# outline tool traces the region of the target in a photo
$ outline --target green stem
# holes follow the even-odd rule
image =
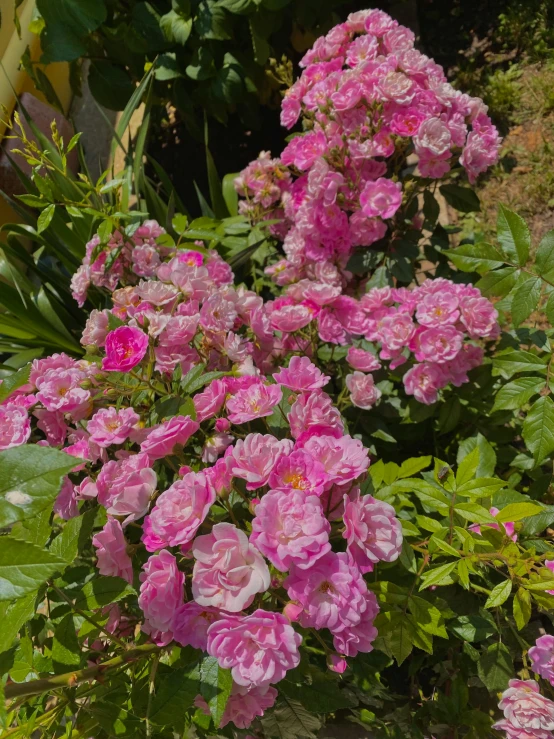
[[[110,670],[146,657],[163,649],[154,644],[148,643],[131,649],[120,655],[100,664],[87,668],[42,679],[33,680],[25,683],[16,683],[5,686],[5,699],[10,699],[24,696],[41,694],[63,688],[72,687],[83,682],[92,680]]]

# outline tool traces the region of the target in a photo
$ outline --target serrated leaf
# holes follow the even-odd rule
[[[485,608],[493,608],[502,605],[507,600],[511,593],[512,589],[512,580],[506,580],[497,584],[492,590],[485,604]]]
[[[72,613],[68,613],[58,624],[54,633],[52,648],[52,658],[55,673],[59,674],[80,668],[81,662],[81,649],[78,640]]]
[[[468,642],[476,642],[485,640],[494,634],[496,630],[494,625],[487,619],[479,615],[475,614],[467,616],[461,616],[454,620],[448,623],[448,630],[455,634],[459,638]]]
[[[543,510],[542,506],[532,502],[523,502],[519,503],[511,503],[506,506],[495,515],[496,520],[502,523],[519,521],[522,519],[536,515]]]
[[[55,212],[55,204],[50,204],[42,211],[37,220],[37,231],[39,234],[46,230],[52,222]]]
[[[490,692],[502,691],[508,687],[508,683],[514,674],[514,665],[509,651],[503,643],[499,642],[490,646],[481,656],[478,665],[478,673],[480,678]]]
[[[529,229],[526,223],[519,215],[502,205],[499,206],[497,221],[497,237],[502,250],[508,257],[510,261],[514,262],[520,266],[524,266],[528,260],[531,241]]]
[[[8,536],[1,536],[0,541],[0,601],[8,601],[17,599],[34,592],[53,574],[66,566],[64,561],[45,550],[35,546],[28,542],[21,541]]]
[[[29,363],[4,379],[3,380],[0,386],[0,403],[3,403],[7,399],[18,389],[28,382],[31,368],[31,364]]]
[[[163,726],[168,725],[182,728],[195,698],[199,694],[200,682],[200,671],[198,662],[194,662],[182,668],[173,670],[162,677],[156,691],[150,713],[150,719],[153,723]]]
[[[476,446],[472,451],[467,454],[459,464],[456,476],[456,482],[457,486],[461,486],[465,483],[468,482],[474,478],[480,461],[480,449]]]
[[[0,654],[10,648],[13,642],[22,626],[34,616],[35,612],[35,608],[36,594],[33,592],[17,600],[10,602],[0,602],[0,619],[2,626],[0,633]]]
[[[329,672],[323,673],[313,665],[302,663],[299,667],[287,673],[287,677],[279,683],[279,693],[286,695],[290,698],[298,701],[310,712],[316,714],[324,714],[355,706],[358,702],[350,691],[342,690],[336,676]]]
[[[127,596],[135,592],[131,585],[121,578],[117,577],[110,577],[100,576],[91,580],[79,591],[75,595],[71,594],[76,606],[82,610],[95,610],[116,602]]]
[[[528,376],[517,378],[503,386],[496,395],[492,412],[500,410],[515,410],[520,409],[524,405],[545,386],[545,380]]]
[[[188,383],[184,389],[184,391],[188,393],[192,393],[200,389],[214,380],[218,379],[226,375],[228,373],[220,371],[212,371],[214,372],[209,372],[199,377]]]
[[[401,479],[413,476],[430,465],[432,461],[432,456],[424,456],[422,457],[417,457],[405,460],[401,465],[397,475],[397,479]]]
[[[378,630],[379,636],[383,641],[388,653],[394,657],[400,666],[412,652],[414,644],[414,629],[410,620],[405,613],[398,611],[388,611],[379,613],[375,621],[375,625]]]
[[[537,465],[547,458],[554,450],[554,403],[549,396],[541,396],[532,405],[523,423],[522,434],[523,438],[528,449],[530,450]]]
[[[92,509],[87,511],[82,515],[73,518],[65,523],[62,533],[54,539],[49,550],[69,563],[74,561],[85,546],[89,544],[96,514],[96,510]]]
[[[529,592],[523,588],[519,588],[514,597],[513,604],[513,615],[518,630],[522,629],[526,626],[530,619],[532,611],[531,596]]]
[[[222,669],[215,657],[205,657],[200,664],[200,693],[208,704],[215,728],[218,728],[233,686],[233,682],[230,670]]]
[[[430,634],[443,638],[448,638],[443,615],[437,607],[425,599],[418,596],[413,595],[409,597],[408,606],[415,620],[419,627]]]
[[[486,508],[476,503],[459,503],[454,507],[454,511],[460,516],[471,523],[485,524],[486,523],[495,523],[496,521]]]
[[[542,239],[537,249],[535,256],[535,268],[538,274],[544,277],[547,277],[549,273],[554,272],[554,230],[550,230]]]
[[[315,715],[309,712],[297,701],[285,695],[281,695],[274,709],[265,714],[261,720],[265,736],[280,739],[316,739],[316,733],[321,727],[321,722]]]
[[[542,372],[546,373],[548,358],[539,356],[527,351],[509,351],[498,355],[493,360],[493,364],[495,368],[499,369],[504,377],[509,378],[513,375],[520,372]]]
[[[476,244],[464,244],[454,249],[446,250],[444,253],[453,263],[459,269],[466,272],[477,272],[482,274],[503,266],[505,262],[503,255],[493,246],[487,243],[480,242]]]
[[[481,208],[479,199],[476,193],[473,189],[466,187],[462,187],[455,184],[445,184],[439,188],[441,193],[449,205],[461,212],[466,213],[479,211]]]
[[[507,482],[498,478],[478,478],[465,483],[458,488],[457,493],[464,496],[474,498],[480,498],[490,496],[507,486]]]
[[[541,297],[542,285],[540,277],[530,277],[516,289],[512,299],[511,308],[512,319],[515,327],[517,327],[531,315],[531,313],[537,309]]]
[[[473,448],[478,447],[480,455],[479,458],[479,464],[477,468],[477,477],[488,477],[493,475],[496,465],[496,454],[492,446],[482,434],[478,433],[476,436],[470,437],[460,442],[457,455],[457,463],[459,464],[463,459]]]
[[[420,591],[435,585],[451,584],[454,580],[451,576],[457,566],[457,562],[450,562],[428,570],[421,576],[421,582]]]
[[[510,292],[517,282],[520,272],[516,267],[504,267],[497,270],[489,272],[477,282],[475,286],[479,289],[484,296],[489,297],[493,296],[500,297],[504,297]]]
[[[453,547],[445,541],[438,536],[434,535],[436,536],[432,536],[430,541],[439,549],[450,555],[458,558],[462,555]]]

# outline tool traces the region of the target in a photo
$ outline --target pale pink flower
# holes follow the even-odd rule
[[[112,371],[127,372],[141,362],[146,354],[148,347],[148,336],[141,330],[137,328],[128,326],[120,326],[113,331],[107,334],[105,344],[106,355],[103,360],[102,365],[102,369]]]
[[[175,612],[172,624],[173,637],[175,641],[183,646],[191,646],[196,649],[200,649],[205,652],[207,648],[207,635],[208,629],[212,623],[216,622],[220,616],[220,612],[214,608],[206,606],[201,606],[192,600],[179,606]]]
[[[125,539],[121,525],[116,519],[109,517],[103,529],[95,535],[92,540],[93,545],[97,550],[97,565],[100,575],[120,577],[131,583],[133,582],[133,569],[131,560],[126,550],[127,543]]]
[[[295,668],[300,662],[299,647],[303,638],[296,633],[286,617],[281,614],[258,609],[250,615],[244,617],[228,616],[211,625],[208,631],[208,653],[216,658],[223,669],[231,669],[233,680],[244,687],[261,687],[273,683],[277,683],[285,677],[287,671]]]
[[[240,390],[227,400],[226,407],[229,419],[232,423],[241,424],[259,418],[269,416],[273,413],[273,408],[282,400],[282,391],[280,385],[266,385],[262,382],[258,382],[250,387]]]
[[[311,361],[307,356],[300,357],[296,355],[291,357],[288,368],[282,369],[273,375],[276,382],[296,392],[317,390],[321,388],[329,382],[330,377],[324,375]]]
[[[375,618],[379,611],[379,606],[375,594],[369,590],[365,595],[365,608],[362,610],[361,619],[357,624],[347,627],[334,635],[333,642],[335,648],[339,653],[350,657],[354,657],[360,652],[367,653],[372,651],[373,647],[372,643],[378,635],[377,630],[373,624]]]
[[[111,516],[125,516],[124,525],[141,518],[147,511],[157,483],[156,473],[149,466],[150,462],[146,454],[140,453],[119,461],[108,461],[101,469],[97,479],[98,499]]]
[[[495,338],[499,335],[498,313],[491,302],[483,297],[466,297],[460,301],[461,315],[461,322],[465,327],[470,337],[474,339],[481,338]]]
[[[531,667],[533,671],[554,686],[554,636],[546,634],[537,639],[535,645],[529,649],[528,654],[531,661]]]
[[[367,181],[360,195],[360,204],[362,212],[369,218],[378,216],[384,219],[392,218],[402,203],[402,189],[401,184],[385,178],[379,178],[373,181]]]
[[[357,568],[353,567],[347,554],[330,552],[317,561],[308,569],[294,568],[284,582],[289,598],[303,605],[303,611],[299,618],[300,624],[305,627],[312,627],[317,629],[328,628],[335,634],[360,622],[363,611],[366,606],[365,596],[368,590],[361,574]]]
[[[286,493],[292,491],[299,491],[307,495],[321,495],[327,482],[328,477],[322,464],[304,450],[300,449],[280,458],[275,465],[268,480],[269,485],[272,489],[282,491]]]
[[[199,314],[189,316],[187,315],[174,315],[170,317],[159,337],[159,344],[169,346],[181,344],[187,344],[194,338],[197,328],[199,320]]]
[[[343,535],[347,542],[347,550],[355,563],[363,573],[372,571],[375,563],[379,561],[391,562],[396,560],[401,552],[402,544],[402,530],[400,522],[396,517],[394,508],[387,503],[377,500],[369,495],[362,496],[358,494],[353,500],[345,496],[344,522],[345,528]]]
[[[451,144],[451,134],[445,123],[438,118],[429,118],[421,124],[416,135],[414,137],[414,143],[417,150],[425,150],[431,154],[440,155],[448,151]]]
[[[118,410],[114,407],[110,407],[105,409],[100,409],[92,416],[87,425],[87,429],[91,439],[101,447],[107,447],[113,444],[122,444],[126,441],[134,427],[136,426],[140,419],[139,415],[131,407],[123,408]]]
[[[109,321],[108,323],[109,312],[106,310],[101,311],[93,309],[88,318],[80,342],[85,346],[104,347],[106,337],[109,331]]]
[[[453,360],[461,350],[463,341],[463,334],[453,326],[449,325],[438,327],[425,329],[418,335],[417,348],[415,351],[415,356],[418,361],[434,362],[440,364]]]
[[[346,359],[349,365],[354,369],[363,372],[372,372],[381,368],[381,364],[377,357],[370,352],[360,348],[350,347],[347,354]]]
[[[415,397],[418,402],[429,405],[433,404],[437,400],[438,394],[438,390],[443,387],[443,375],[438,365],[426,362],[414,365],[403,377],[403,382],[405,387],[406,393]]]
[[[229,723],[233,723],[238,729],[245,729],[249,727],[256,718],[264,715],[265,711],[273,706],[276,700],[278,693],[276,689],[270,686],[252,687],[248,688],[234,683],[230,696],[225,707],[224,713],[221,719],[220,727],[224,727]]]
[[[61,411],[65,413],[72,413],[80,409],[87,404],[90,398],[90,392],[79,385],[85,379],[85,375],[77,368],[69,369],[50,369],[41,377],[37,381],[38,391],[36,397],[48,411]]]
[[[193,420],[188,416],[175,416],[152,429],[146,438],[141,444],[141,452],[146,453],[151,461],[153,461],[171,455],[177,445],[184,446],[190,438],[199,429],[199,423]]]
[[[350,393],[350,399],[353,405],[365,409],[370,409],[379,399],[382,393],[375,385],[373,376],[370,374],[365,374],[362,372],[357,371],[346,376],[345,381],[346,386]]]
[[[460,315],[458,298],[455,294],[444,291],[443,292],[426,294],[417,306],[416,315],[417,321],[421,324],[430,327],[436,327],[447,324],[455,324]]]
[[[314,562],[330,550],[329,536],[330,526],[325,517],[318,497],[295,490],[288,492],[272,490],[265,494],[255,509],[255,517],[252,522],[252,533],[250,540],[279,571],[287,571],[293,564],[302,568],[311,567]]]
[[[175,557],[168,550],[163,550],[156,555],[151,556],[144,566],[140,576],[141,585],[138,603],[144,614],[145,622],[143,629],[146,633],[150,633],[157,643],[166,644],[172,639],[172,625],[175,613],[183,601],[184,593],[184,574],[178,569]]]
[[[207,438],[204,444],[202,452],[202,462],[213,464],[224,451],[235,441],[235,437],[231,434],[218,432]],[[228,420],[226,419],[218,419],[221,420]]]
[[[152,277],[156,275],[157,268],[160,266],[161,262],[158,249],[154,246],[149,244],[144,244],[135,247],[131,254],[131,258],[133,265],[133,270],[136,275],[143,277]]]
[[[68,520],[77,516],[79,512],[74,486],[67,476],[66,476],[63,481],[61,489],[54,503],[53,509],[55,513],[65,520]]]
[[[64,444],[68,429],[64,419],[64,414],[60,411],[49,411],[39,408],[33,411],[33,415],[38,419],[37,426],[46,436],[49,446],[60,446]]]
[[[287,416],[293,438],[297,439],[311,428],[336,430],[341,433],[344,429],[339,410],[333,404],[331,398],[322,391],[315,391],[308,393],[300,393]]]
[[[149,533],[155,536],[157,542],[163,542],[163,546],[176,546],[188,544],[194,537],[198,528],[206,517],[211,506],[215,502],[216,496],[215,490],[209,485],[205,474],[201,472],[189,472],[181,479],[176,481],[156,499],[156,504],[149,515]]]
[[[30,419],[26,410],[17,406],[4,406],[0,405],[0,450],[6,450],[24,444],[29,438],[31,434],[31,426]]]
[[[245,479],[247,490],[254,490],[267,484],[269,477],[274,466],[281,457],[288,454],[292,451],[293,442],[289,439],[278,440],[273,435],[248,434],[244,440],[240,439],[226,451],[226,458],[229,454],[232,460],[231,471],[233,476]]]
[[[302,447],[315,459],[322,464],[328,478],[327,487],[334,483],[340,485],[353,481],[366,471],[369,466],[368,451],[360,440],[352,438],[348,435],[333,436],[324,430],[322,433],[314,434],[302,442]]]
[[[195,561],[192,583],[193,598],[201,605],[213,606],[231,612],[238,612],[249,606],[257,593],[266,591],[270,584],[269,571],[260,553],[249,541],[245,533],[230,523],[220,523],[214,525],[210,534],[197,537],[194,542],[192,550]]]
[[[510,737],[520,737],[525,732],[538,739],[550,739],[549,733],[554,732],[554,703],[540,694],[538,683],[533,680],[525,680],[513,679],[509,681],[509,686],[503,693],[498,707],[503,710],[508,728],[505,729]]]
[[[221,409],[225,403],[227,392],[227,385],[224,379],[215,379],[201,393],[197,393],[193,399],[197,420],[200,422],[217,414]]]
[[[308,306],[301,304],[296,305],[284,305],[283,307],[273,310],[270,315],[270,323],[272,328],[284,332],[293,332],[305,327],[311,322],[314,316],[313,312]]]

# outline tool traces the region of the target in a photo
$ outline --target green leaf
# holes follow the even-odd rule
[[[514,350],[497,355],[493,360],[493,364],[495,368],[499,369],[504,377],[508,378],[519,372],[545,372],[546,374],[548,358],[543,356],[539,356],[527,351],[512,351]]]
[[[485,640],[494,634],[496,630],[494,625],[487,619],[475,614],[476,615],[461,616],[454,620],[449,622],[448,629],[459,638],[468,642],[476,642]]]
[[[500,204],[498,212],[497,225],[497,238],[504,253],[508,256],[509,260],[521,266],[525,265],[529,257],[529,253],[531,242],[529,229],[526,223],[519,215]]]
[[[505,267],[488,273],[477,282],[475,286],[481,291],[484,296],[489,297],[493,296],[500,297],[504,297],[510,292],[517,282],[520,272],[516,267]]]
[[[440,512],[448,512],[450,505],[450,501],[442,489],[424,480],[410,478],[403,480],[398,480],[394,482],[380,493],[384,495],[389,493],[392,494],[400,492],[409,492],[414,493],[419,500],[426,505],[431,506]]]
[[[429,466],[432,461],[432,456],[425,456],[421,457],[416,457],[403,461],[398,472],[397,479],[401,479],[411,477]]]
[[[78,459],[53,448],[34,445],[23,445],[0,452],[0,528],[21,519],[33,517],[53,503],[60,490],[64,476],[68,473],[79,463]]]
[[[100,104],[106,108],[118,111],[124,109],[134,92],[135,86],[125,68],[109,61],[100,59],[92,62],[89,69],[88,82],[91,93]]]
[[[496,395],[492,412],[500,410],[517,410],[522,408],[534,395],[538,394],[545,385],[545,380],[528,376],[515,379],[502,387]]]
[[[281,694],[275,707],[266,713],[261,720],[265,736],[280,739],[316,739],[316,732],[322,727],[319,719],[307,710],[297,701]]]
[[[508,687],[508,682],[514,675],[514,665],[509,651],[503,643],[499,642],[488,647],[487,651],[481,655],[478,665],[478,673],[480,678],[490,692],[502,691]]]
[[[513,503],[506,506],[495,516],[496,520],[502,523],[519,521],[525,518],[533,516],[539,513],[543,510],[543,506],[537,504],[532,502],[524,502],[520,503]]]
[[[172,43],[177,43],[183,46],[185,45],[191,33],[193,21],[189,14],[185,14],[172,10],[160,18],[160,26],[167,40]]]
[[[453,184],[446,184],[439,188],[441,193],[449,205],[461,212],[467,213],[479,211],[481,208],[478,196],[473,189]]]
[[[92,509],[87,511],[82,515],[73,518],[65,523],[62,533],[54,539],[49,549],[52,553],[70,563],[74,561],[85,546],[89,544],[97,511]]]
[[[554,290],[549,296],[545,308],[545,314],[550,324],[554,326]]]
[[[39,234],[47,229],[51,223],[55,213],[55,204],[50,204],[42,211],[38,218],[37,223],[37,230]]]
[[[95,610],[116,602],[136,591],[124,579],[117,577],[112,577],[100,576],[90,581],[76,594],[71,593],[70,597],[74,598],[75,605],[82,610]]]
[[[450,562],[428,570],[421,576],[421,582],[420,591],[437,584],[438,585],[450,584],[454,581],[451,575],[457,566],[457,562]]]
[[[28,364],[17,371],[5,378],[0,386],[0,403],[2,403],[14,393],[18,389],[28,382],[31,368],[31,364]]]
[[[177,726],[181,729],[193,704],[194,698],[198,695],[200,687],[200,669],[198,661],[179,669],[173,669],[162,677],[153,699],[150,714],[150,720],[157,725]]]
[[[214,372],[209,372],[188,382],[186,386],[182,389],[188,393],[193,393],[200,389],[214,380],[219,379],[227,374],[226,372],[216,371],[212,371]]]
[[[443,638],[449,638],[444,623],[444,617],[441,611],[433,604],[421,597],[412,595],[409,599],[408,604],[410,610],[413,615],[415,620],[419,627],[430,634]]]
[[[415,636],[413,624],[409,617],[404,612],[398,611],[386,611],[378,614],[375,623],[380,639],[384,642],[385,650],[389,655],[394,657],[399,665],[403,663],[411,653],[413,649]]]
[[[526,445],[533,455],[536,465],[540,464],[544,460],[554,451],[554,403],[549,396],[540,396],[533,404],[523,423],[522,435]]]
[[[223,8],[219,8],[216,0],[201,0],[198,8],[194,26],[196,32],[201,39],[224,40],[228,40],[231,38],[229,18]]]
[[[482,274],[503,266],[505,262],[503,255],[493,246],[484,242],[480,242],[476,244],[464,244],[454,249],[447,250],[443,252],[458,269],[467,272],[476,272]]]
[[[37,591],[40,585],[56,572],[65,567],[66,563],[49,552],[26,542],[15,539],[9,536],[1,536],[0,541],[0,601],[13,600]]]
[[[542,285],[540,277],[530,277],[517,288],[512,299],[511,310],[514,326],[517,327],[531,315],[531,313],[537,309],[541,297]]]
[[[201,377],[207,365],[200,363],[202,364],[195,365],[185,376],[181,381],[181,388],[184,393],[190,392],[189,387],[194,382]]]
[[[468,482],[474,478],[479,464],[480,456],[480,449],[476,446],[473,450],[466,455],[460,463],[456,475],[456,482],[457,486],[461,486],[465,483]]]
[[[299,667],[287,673],[287,677],[280,682],[279,692],[301,703],[305,709],[315,714],[324,714],[351,707],[357,704],[355,697],[348,691],[341,690],[336,677],[328,672],[324,673],[319,670],[313,665],[306,663],[302,663]]]
[[[215,728],[219,728],[220,723],[233,686],[233,682],[230,670],[221,669],[215,657],[205,657],[200,664],[200,693],[208,704]]]
[[[493,608],[502,605],[509,597],[512,591],[512,581],[507,579],[507,580],[497,584],[492,590],[485,604],[485,608]]]
[[[238,213],[238,195],[234,186],[234,181],[238,174],[239,173],[228,173],[223,177],[222,184],[222,194],[228,211],[232,216],[236,216]]]
[[[437,548],[446,553],[450,555],[458,558],[461,556],[458,550],[457,550],[442,539],[441,540],[440,536],[435,535],[431,537],[431,541]],[[444,530],[441,526],[441,530],[444,531]]]
[[[475,447],[479,447],[479,462],[476,475],[479,477],[493,476],[496,465],[496,454],[492,446],[482,434],[478,433],[476,436],[470,437],[460,442],[457,455],[457,463],[459,464],[466,455]]]
[[[81,648],[78,641],[72,613],[68,613],[59,623],[54,633],[52,648],[52,658],[55,674],[61,674],[79,668],[81,664]]]
[[[547,233],[543,238],[540,243],[535,256],[535,269],[540,276],[547,278],[554,273],[554,230]]]
[[[454,511],[460,516],[471,523],[485,524],[486,523],[495,523],[496,521],[486,508],[476,503],[459,503],[454,507]]]
[[[507,482],[498,478],[477,478],[475,479],[463,484],[457,489],[457,493],[467,497],[478,498],[487,497],[492,495],[499,490],[507,486]]]
[[[524,628],[530,620],[532,612],[531,596],[529,592],[523,588],[519,588],[514,597],[513,604],[513,615],[518,631]]]
[[[86,53],[86,37],[94,31],[106,20],[107,10],[103,0],[37,0],[37,7],[45,23],[45,29],[41,35],[41,44],[43,52],[42,61],[47,63],[59,61],[73,61]]]
[[[10,648],[13,642],[16,638],[21,627],[35,615],[35,609],[36,593],[33,592],[17,600],[10,602],[0,602],[0,618],[2,625],[0,632],[0,654]]]

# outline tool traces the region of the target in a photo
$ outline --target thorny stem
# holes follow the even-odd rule
[[[155,644],[148,643],[136,647],[127,651],[123,654],[91,667],[42,679],[33,680],[25,683],[15,683],[6,686],[4,691],[6,699],[10,699],[24,696],[41,694],[62,688],[73,687],[78,684],[92,680],[108,671],[144,658],[163,649]]]
[[[154,687],[156,674],[159,662],[159,654],[155,654],[152,663],[149,679],[149,691],[146,715],[145,719],[146,725],[146,736],[151,738],[151,732],[150,715],[153,697],[156,689]]]

